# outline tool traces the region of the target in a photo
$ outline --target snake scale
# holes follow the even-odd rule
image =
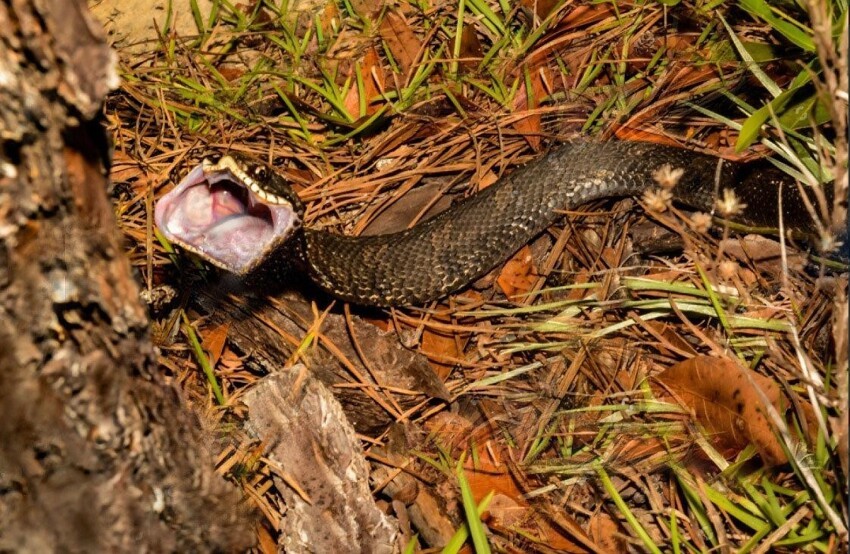
[[[285,254],[299,261],[315,284],[337,298],[358,304],[378,306],[420,305],[462,288],[501,263],[557,220],[563,212],[596,199],[637,195],[658,187],[653,176],[663,166],[684,171],[672,192],[674,201],[710,213],[725,188],[733,191],[743,209],[734,219],[744,224],[776,228],[779,224],[780,193],[785,228],[813,236],[816,227],[794,181],[765,162],[737,163],[679,148],[643,142],[612,141],[604,143],[578,141],[557,146],[540,158],[517,169],[485,189],[466,198],[432,218],[401,232],[372,236],[347,236],[301,227],[304,206],[280,175],[262,164],[226,155],[216,163],[205,161],[157,203],[156,222],[166,237],[217,265],[237,274],[248,274]],[[823,188],[830,197],[831,185]]]

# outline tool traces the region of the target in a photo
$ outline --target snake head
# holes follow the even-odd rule
[[[297,196],[279,175],[266,166],[232,156],[223,156],[216,163],[206,159],[181,180],[179,184],[156,203],[155,220],[158,227],[168,240],[196,254],[218,267],[240,275],[247,275],[268,258],[270,254],[293,235],[301,225],[303,206]]]

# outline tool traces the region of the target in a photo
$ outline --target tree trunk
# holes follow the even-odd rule
[[[214,472],[211,453],[202,447],[203,433],[176,390],[157,375],[154,352],[148,337],[148,323],[128,261],[124,258],[107,195],[107,138],[98,120],[103,97],[117,82],[112,53],[104,44],[101,31],[89,16],[83,0],[0,0],[0,406],[0,551],[204,551],[244,549],[252,538],[247,510],[239,509],[239,493]]]

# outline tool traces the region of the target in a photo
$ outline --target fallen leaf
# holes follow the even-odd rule
[[[338,7],[336,3],[332,1],[328,1],[325,5],[320,18],[321,29],[325,36],[330,36],[334,33],[334,28],[340,24],[341,15]]]
[[[357,14],[362,17],[372,20],[378,15],[385,4],[380,0],[351,0],[351,4]]]
[[[482,518],[493,528],[521,529],[523,535],[552,549],[565,552],[586,552],[557,527],[551,524],[541,512],[531,507],[517,483],[509,471],[507,464],[494,462],[485,441],[477,442],[479,454],[475,463],[472,457],[467,458],[464,471],[476,502],[480,502],[489,492],[496,491],[493,500]]]
[[[493,522],[502,527],[507,528],[519,525],[527,516],[527,507],[521,505],[513,499],[503,494],[495,494],[488,507],[488,511]]]
[[[495,492],[513,501],[515,506],[527,508],[527,504],[523,499],[523,494],[508,471],[507,466],[503,464],[497,465],[487,458],[487,452],[481,452],[485,459],[480,459],[474,467],[471,457],[466,461],[465,473],[474,497],[477,503],[491,492]]]
[[[233,66],[223,66],[218,69],[219,74],[230,83],[241,77],[245,74],[245,70],[241,67]]]
[[[203,337],[202,346],[209,356],[211,366],[215,367],[221,357],[230,327],[228,323],[224,323],[205,333]]]
[[[524,117],[514,121],[512,125],[526,140],[534,150],[538,150],[541,144],[542,124],[541,114],[534,111],[542,99],[548,96],[546,82],[552,82],[550,69],[541,64],[530,67],[519,67],[517,78],[521,79],[521,84],[515,97],[514,106],[514,114],[521,114],[529,111]],[[529,90],[528,84],[532,85]]]
[[[521,5],[527,9],[533,10],[535,15],[540,19],[545,19],[555,8],[562,4],[559,0],[521,0]]]
[[[668,136],[645,129],[641,129],[626,125],[616,125],[614,132],[616,137],[621,140],[628,141],[641,141],[672,146],[681,146],[678,142]]]
[[[389,50],[405,76],[409,76],[412,68],[419,54],[421,47],[421,43],[403,17],[395,11],[389,10],[385,15],[380,25],[379,30],[381,37],[387,44]]]
[[[615,15],[615,8],[609,4],[584,5],[579,6],[574,9],[565,17],[559,23],[558,27],[566,30],[573,29],[601,21],[611,16]]]
[[[217,370],[220,375],[227,375],[236,371],[244,368],[244,361],[239,355],[229,348],[225,348],[218,360],[217,365]]]
[[[727,239],[721,242],[721,248],[730,256],[742,262],[747,263],[758,269],[760,273],[769,275],[777,281],[781,280],[784,270],[781,244],[775,240],[757,235],[747,235],[738,239]],[[791,251],[786,254],[785,260],[788,268],[797,271],[801,271],[806,263],[805,255]]]
[[[657,376],[653,388],[663,397],[665,388],[672,392],[680,403],[692,410],[696,418],[711,434],[711,439],[721,453],[731,458],[750,444],[754,444],[765,462],[774,465],[786,463],[787,458],[767,416],[761,392],[780,414],[784,414],[790,404],[783,395],[780,386],[771,379],[744,368],[734,360],[707,356],[697,356],[672,366]]]
[[[460,58],[459,62],[465,69],[474,70],[478,66],[484,54],[482,46],[473,26],[468,24],[464,24],[461,37],[460,50],[459,54]]]
[[[600,256],[603,261],[610,267],[614,268],[623,266],[621,257],[623,253],[621,250],[606,246],[603,249]]]
[[[391,233],[404,230],[417,218],[421,221],[429,218],[451,207],[452,195],[441,193],[445,184],[440,181],[432,180],[407,192],[378,213],[362,230],[360,234],[365,236]]]
[[[426,326],[422,333],[421,344],[421,351],[427,355],[430,364],[439,378],[445,381],[457,363],[451,360],[461,358],[461,352],[453,334],[436,330]]]
[[[567,300],[571,301],[575,301],[583,299],[592,294],[592,289],[585,288],[581,286],[588,283],[590,279],[590,275],[589,271],[585,269],[581,269],[571,281],[571,284],[576,286],[567,293]]]
[[[272,20],[271,15],[267,9],[262,8],[257,12],[257,4],[260,2],[248,2],[246,3],[238,3],[235,5],[236,9],[246,15],[250,15],[256,12],[256,23],[267,23]]]
[[[617,523],[605,512],[598,512],[589,519],[588,526],[588,533],[594,541],[603,551],[610,552],[624,552],[628,551],[628,543],[623,539],[623,535]]]
[[[656,48],[665,47],[667,52],[684,52],[692,55],[692,49],[696,46],[697,34],[679,33],[677,34],[670,34],[657,41]]]
[[[357,64],[362,80],[362,93],[365,98],[361,99],[361,88],[357,85],[355,69],[351,70],[351,79],[354,84],[350,87],[346,96],[343,101],[348,113],[357,118],[371,115],[378,111],[384,102],[382,96],[385,84],[385,78],[378,54],[374,47],[369,47],[362,60]],[[361,114],[361,101],[366,112]]]
[[[692,355],[697,355],[697,351],[679,334],[679,328],[662,321],[647,321],[646,324],[657,332],[671,346],[677,349]]]
[[[462,445],[469,440],[473,431],[473,423],[463,415],[444,411],[436,414],[425,421],[425,428],[429,435],[433,437],[438,437],[437,442],[442,446],[448,448],[462,448]]]
[[[539,276],[534,266],[533,257],[529,246],[525,246],[504,265],[497,279],[497,283],[505,295],[509,298],[518,297],[530,292],[536,280]]]
[[[499,180],[499,176],[492,171],[486,171],[483,175],[478,178],[477,183],[478,189],[482,190],[490,186]]]

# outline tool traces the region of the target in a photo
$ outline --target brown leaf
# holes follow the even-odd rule
[[[514,527],[520,524],[527,516],[527,507],[521,505],[511,498],[502,494],[495,494],[488,507],[488,511],[492,520],[498,525],[504,528]]]
[[[378,54],[374,47],[369,47],[362,60],[357,64],[362,78],[365,113],[360,113],[360,88],[356,83],[355,68],[351,70],[351,79],[354,84],[350,87],[344,100],[344,104],[349,114],[357,118],[371,115],[378,111],[383,103],[382,95],[385,84],[385,78]]]
[[[461,352],[455,339],[453,334],[438,331],[426,326],[422,333],[421,345],[421,349],[428,357],[430,364],[439,378],[445,381],[457,363],[451,360],[461,358]]]
[[[404,230],[413,222],[417,220],[421,221],[439,213],[450,207],[452,202],[452,195],[442,194],[443,182],[432,180],[407,192],[397,200],[382,210],[362,229],[361,235],[377,235],[391,233]]]
[[[525,116],[515,121],[512,125],[525,139],[534,150],[538,150],[541,142],[541,123],[542,121],[540,113],[530,113]]]
[[[225,79],[230,82],[234,81],[239,78],[243,76],[245,72],[244,68],[235,66],[223,66],[218,69],[219,74]]]
[[[581,300],[591,294],[591,289],[584,288],[580,286],[588,283],[590,279],[590,275],[589,271],[585,269],[581,269],[572,280],[572,284],[577,285],[567,293],[567,300],[572,301]]]
[[[696,355],[697,351],[679,333],[678,327],[659,321],[647,321],[646,324],[657,332],[659,336],[667,342],[672,347],[692,355]]]
[[[394,10],[388,10],[380,25],[379,32],[382,38],[387,44],[392,55],[401,68],[405,76],[408,76],[419,54],[421,43],[403,17]]]
[[[782,247],[778,241],[757,235],[748,235],[739,239],[727,239],[721,242],[721,246],[726,253],[737,260],[746,263],[750,263],[762,273],[770,275],[777,281],[782,278],[784,270]],[[792,270],[801,271],[806,261],[806,257],[802,254],[791,251],[786,253],[785,262]]]
[[[588,533],[594,541],[603,551],[610,552],[626,552],[628,549],[628,543],[623,539],[623,535],[618,525],[609,515],[604,512],[598,512],[589,519],[588,526]]]
[[[499,180],[499,176],[492,171],[488,171],[480,176],[477,182],[478,188],[480,191],[490,186]]]
[[[480,502],[491,491],[497,492],[483,517],[492,528],[520,529],[526,537],[531,538],[555,550],[566,552],[586,552],[582,548],[546,519],[543,514],[529,506],[523,492],[509,471],[506,463],[498,464],[494,462],[486,443],[482,441],[478,447],[479,454],[477,462],[473,462],[472,457],[468,458],[464,467],[464,471],[476,502]]]
[[[497,283],[505,295],[509,298],[526,294],[531,290],[538,276],[536,269],[534,266],[533,257],[529,246],[525,246],[512,258],[508,261],[502,269],[497,279]]]
[[[789,404],[782,395],[779,385],[772,380],[742,367],[734,360],[704,356],[698,356],[672,366],[657,376],[657,381],[667,387],[683,405],[693,410],[697,419],[712,435],[713,442],[723,454],[731,457],[751,443],[755,445],[765,462],[771,464],[784,464],[787,459],[768,419],[759,389],[782,415]],[[661,394],[661,388],[654,384],[655,391]]]
[[[333,32],[334,26],[339,23],[341,16],[339,9],[336,3],[332,1],[328,1],[324,6],[320,20],[322,31],[326,36],[330,36]]]
[[[680,146],[677,141],[665,135],[654,132],[650,130],[636,128],[626,125],[615,125],[615,135],[618,139],[626,141],[641,141],[673,146]]]
[[[483,56],[483,48],[473,26],[468,24],[464,24],[462,31],[460,47],[460,64],[465,68],[473,70],[477,67]]]
[[[351,0],[351,4],[357,14],[364,18],[372,20],[378,15],[385,4],[382,0]]]
[[[439,444],[454,448],[459,448],[469,440],[473,432],[473,423],[467,418],[460,414],[444,411],[436,414],[432,417],[427,419],[424,424],[425,428],[429,435],[437,438]]]
[[[536,65],[528,69],[527,79],[525,73],[525,68],[519,68],[518,77],[522,82],[515,98],[514,107],[514,113],[531,112],[524,117],[515,121],[512,126],[521,134],[535,151],[540,148],[542,129],[540,113],[534,112],[541,100],[547,96],[546,82],[552,82],[551,73],[545,65]],[[531,87],[529,92],[529,82]]]
[[[584,5],[579,6],[574,9],[565,17],[559,23],[558,27],[566,30],[573,29],[601,21],[608,17],[615,15],[615,8],[609,4]]]
[[[521,5],[526,8],[534,11],[537,17],[544,20],[552,11],[555,8],[560,4],[560,0],[521,0]]]
[[[224,323],[205,333],[203,337],[202,346],[209,356],[211,366],[215,367],[222,354],[230,326],[229,323]]]
[[[218,374],[225,375],[244,368],[244,362],[239,355],[229,348],[225,348],[218,360]]]
[[[465,468],[466,476],[476,502],[480,502],[486,495],[493,491],[513,501],[516,506],[527,507],[527,503],[523,499],[523,494],[509,473],[505,465],[497,466],[488,460],[479,460],[477,467],[473,467],[473,462],[469,459]]]

